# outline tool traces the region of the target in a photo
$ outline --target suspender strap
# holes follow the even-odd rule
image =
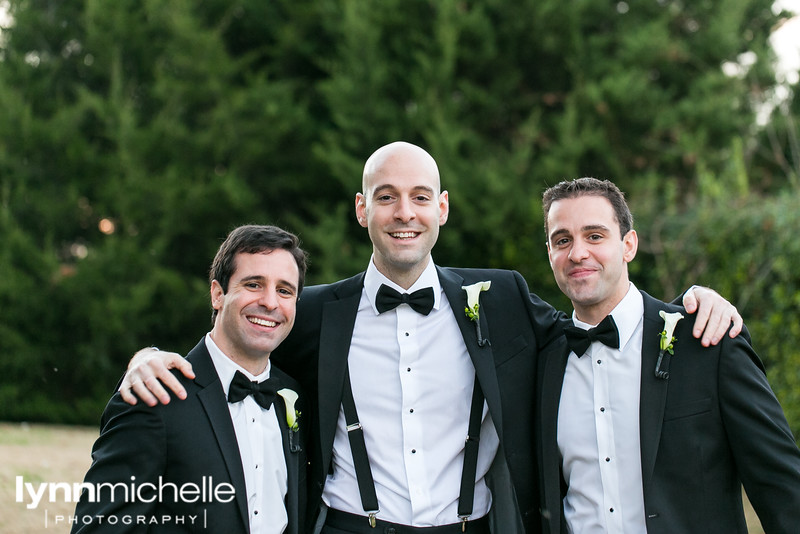
[[[365,443],[363,429],[359,421],[353,396],[349,370],[349,365],[345,371],[345,379],[342,402],[349,442],[351,447],[358,486],[363,509],[368,514],[371,526],[375,527],[375,516],[379,511],[373,476],[370,467]]]
[[[468,432],[465,444],[464,461],[458,506],[458,515],[464,525],[473,511],[474,499],[475,481],[477,466],[480,432],[484,401],[484,396],[476,374],[474,385],[469,419]]]
[[[368,514],[371,527],[375,527],[375,517],[379,510],[374,481],[369,463],[364,437],[363,429],[359,421],[353,396],[348,365],[345,374],[342,403],[359,491],[363,509]],[[462,522],[462,532],[473,510],[474,500],[475,480],[477,469],[480,430],[483,412],[484,396],[476,374],[474,385],[466,440],[458,506],[457,513]]]

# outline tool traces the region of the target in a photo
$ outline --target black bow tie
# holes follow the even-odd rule
[[[432,310],[434,303],[434,290],[430,287],[425,288],[409,293],[401,293],[382,283],[376,295],[376,307],[379,313],[391,310],[404,303],[409,305],[413,310],[424,315],[428,315]]]
[[[563,329],[570,349],[579,357],[583,355],[593,341],[599,341],[612,348],[618,349],[620,344],[618,329],[612,317],[608,315],[596,327],[586,330],[573,326],[568,326]]]
[[[261,382],[250,381],[243,373],[237,370],[231,382],[228,394],[228,402],[232,403],[241,401],[249,395],[253,395],[255,401],[264,409],[269,409],[276,398],[277,392],[281,387],[280,380],[276,377],[271,377]]]

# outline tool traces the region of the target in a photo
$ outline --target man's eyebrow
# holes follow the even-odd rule
[[[374,197],[386,191],[396,191],[397,189],[394,185],[390,184],[381,184],[383,185],[376,186],[372,193]],[[432,196],[436,193],[432,187],[423,185],[413,186],[412,189],[413,192],[418,192],[422,191]]]
[[[602,231],[609,231],[609,228],[607,226],[600,224],[594,224],[592,225],[588,225],[581,227],[581,232]],[[570,232],[564,228],[555,230],[549,235],[549,239],[552,240],[559,236],[566,235],[570,235]]]
[[[373,191],[373,196],[386,191],[394,191],[395,189],[394,185],[388,184],[383,184],[375,187]]]
[[[253,281],[264,283],[266,279],[264,276],[258,275],[250,275],[252,276],[247,276],[239,280],[239,283],[244,283],[248,282]],[[287,280],[278,280],[278,285],[287,286],[293,291],[297,291],[297,285]]]
[[[297,285],[287,280],[279,280],[277,285],[281,285],[287,287],[292,291],[296,293],[297,291]]]
[[[264,277],[260,275],[251,275],[249,276],[243,277],[243,278],[239,280],[239,282],[260,281],[264,281]]]
[[[594,224],[592,225],[587,225],[581,228],[582,232],[591,231],[607,231],[611,230],[606,226],[601,224]]]
[[[417,192],[421,191],[429,194],[432,196],[435,192],[433,188],[429,186],[419,185],[412,188],[413,191]]]
[[[551,240],[552,240],[558,236],[565,235],[569,235],[569,232],[565,229],[558,229],[550,233],[549,238]]]

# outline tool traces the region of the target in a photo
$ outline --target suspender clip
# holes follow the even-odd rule
[[[369,523],[372,529],[376,527],[376,515],[379,511],[380,510],[376,510],[374,511],[368,512]]]
[[[347,432],[349,432],[362,429],[362,425],[358,421],[354,423],[347,425],[346,428]]]
[[[465,515],[463,516],[458,516],[461,520],[461,530],[462,532],[466,532],[467,522],[470,516],[469,515]]]

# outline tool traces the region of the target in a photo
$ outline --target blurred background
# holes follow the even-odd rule
[[[642,245],[632,269],[633,282],[655,296],[670,299],[694,283],[710,286],[735,303],[743,315],[796,435],[800,429],[800,102],[798,91],[800,3],[769,0],[471,0],[170,0],[2,0],[0,10],[0,420],[95,425],[132,352],[148,344],[185,353],[211,327],[207,274],[211,258],[229,230],[244,223],[278,224],[299,234],[311,255],[309,283],[327,283],[363,270],[371,252],[366,233],[356,222],[352,208],[364,161],[377,147],[402,139],[426,148],[438,162],[452,213],[433,253],[438,264],[518,269],[535,292],[567,312],[571,309],[553,282],[544,245],[540,197],[546,186],[584,175],[610,179],[628,193]]]

